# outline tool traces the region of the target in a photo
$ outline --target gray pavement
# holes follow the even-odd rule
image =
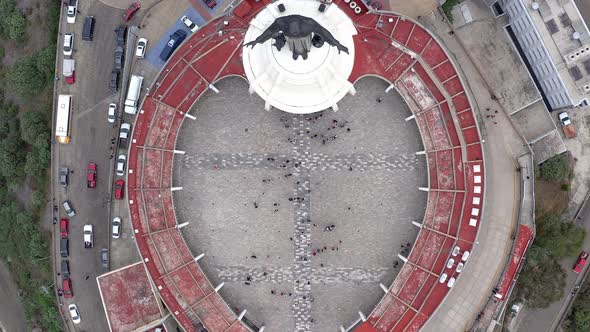
[[[114,61],[115,36],[114,30],[121,22],[122,11],[107,6],[97,1],[79,1],[79,13],[75,24],[67,24],[62,20],[61,33],[73,32],[75,36],[74,53],[73,57],[76,61],[76,83],[68,86],[61,81],[57,83],[57,94],[73,94],[73,114],[71,128],[72,143],[66,145],[56,144],[52,162],[54,171],[63,164],[71,169],[70,185],[65,191],[56,183],[52,183],[55,194],[55,204],[59,205],[65,199],[69,199],[77,212],[76,216],[70,219],[70,267],[74,298],[68,300],[61,298],[62,309],[68,319],[66,307],[68,303],[77,303],[83,322],[74,328],[78,331],[107,331],[108,328],[95,278],[108,270],[101,267],[99,253],[100,249],[109,247],[110,229],[108,214],[108,205],[110,201],[110,184],[112,165],[110,139],[117,135],[117,128],[107,123],[106,112],[108,103],[118,101],[120,94],[112,94],[109,90],[108,85]],[[81,32],[85,15],[94,15],[96,22],[93,42],[82,41]],[[95,189],[86,188],[86,165],[92,161],[98,164],[98,183]],[[84,224],[94,224],[94,249],[84,249],[82,239],[82,228]],[[61,73],[61,60],[63,56],[59,54],[57,71]],[[61,287],[61,277],[58,277],[58,287]],[[63,216],[63,209],[60,205],[59,214]],[[61,258],[57,258],[58,265]],[[69,323],[70,329],[74,326]]]
[[[455,35],[447,34],[448,28],[437,12],[421,21],[432,31],[436,31],[439,37],[446,46],[456,63],[460,63],[461,74],[466,87],[473,97],[473,104],[482,136],[486,163],[486,182],[484,211],[474,249],[464,270],[443,302],[424,327],[422,331],[463,331],[469,328],[491,295],[491,291],[498,281],[508,257],[512,242],[511,236],[515,230],[520,191],[518,175],[516,171],[516,161],[519,156],[530,153],[524,141],[515,129],[502,105],[490,98],[492,87],[485,82],[492,80],[487,71],[482,72],[478,71],[478,65],[473,63],[463,47],[457,40]],[[474,34],[469,38],[476,39],[479,35]],[[476,49],[476,54],[482,50]]]
[[[184,190],[173,193],[178,222],[191,222],[181,230],[194,256],[207,253],[199,262],[214,285],[226,282],[220,293],[236,311],[248,310],[246,317],[260,327],[263,323],[270,331],[331,331],[350,324],[358,318],[358,310],[368,315],[384,294],[378,284],[390,285],[397,273],[394,263],[401,246],[414,241],[418,231],[410,222],[422,219],[427,196],[416,189],[427,184],[425,159],[414,155],[423,147],[415,123],[403,120],[411,114],[397,93],[383,94],[388,84],[375,78],[366,78],[356,84],[356,96],[346,96],[340,104],[340,112],[326,111],[306,116],[296,116],[276,110],[264,111],[262,100],[255,95],[248,95],[246,82],[237,78],[228,78],[216,84],[222,93],[206,92],[192,112],[198,120],[185,120],[179,135],[177,148],[186,151],[186,155],[177,155],[174,164],[174,186],[182,186]],[[330,224],[336,227],[331,231],[324,230]],[[380,104],[375,100],[380,96],[384,98]]]

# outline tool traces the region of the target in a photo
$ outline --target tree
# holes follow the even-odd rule
[[[15,135],[10,135],[0,142],[0,175],[5,178],[9,187],[13,187],[21,182],[24,177],[24,166],[26,155],[21,138]]]
[[[7,137],[9,135],[17,133],[19,129],[18,124],[19,124],[17,116],[18,112],[18,108],[16,106],[9,104],[2,104],[0,101],[0,139]]]
[[[49,129],[45,115],[39,112],[32,111],[28,111],[21,116],[20,122],[21,136],[24,141],[29,144],[34,144],[39,135],[48,136]]]
[[[519,301],[525,301],[532,308],[543,308],[549,306],[551,302],[559,300],[563,295],[563,289],[565,285],[565,273],[561,267],[548,251],[541,247],[534,244],[528,251],[528,256],[515,288],[515,298]]]
[[[7,71],[5,77],[5,83],[6,87],[21,96],[27,97],[28,96],[32,96],[40,92],[40,91],[45,85],[46,81],[44,76],[38,71],[35,57],[29,57],[22,58],[22,59],[14,64],[14,66]]]
[[[10,39],[17,41],[23,41],[25,36],[26,30],[26,19],[19,10],[15,10],[5,18],[5,28],[6,33]]]
[[[535,243],[541,247],[549,251],[555,259],[560,259],[564,257],[577,255],[581,249],[585,233],[584,229],[570,222],[563,222],[559,216],[554,214],[545,214],[536,221],[537,229],[537,236]]]
[[[37,52],[34,57],[35,61],[35,64],[40,76],[44,78],[45,83],[52,82],[55,72],[55,59],[56,49],[54,44],[53,44]]]
[[[540,178],[544,180],[554,182],[558,182],[566,180],[572,177],[573,173],[569,163],[569,159],[567,154],[562,154],[553,157],[547,160],[540,165]]]

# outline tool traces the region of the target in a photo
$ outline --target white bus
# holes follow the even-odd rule
[[[66,144],[70,142],[70,118],[72,95],[59,95],[57,105],[57,112],[55,128],[55,136],[57,137],[57,141],[62,144]]]

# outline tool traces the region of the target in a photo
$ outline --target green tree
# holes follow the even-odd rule
[[[18,108],[16,106],[9,104],[3,104],[0,100],[0,140],[12,134],[16,135],[19,129],[19,124],[17,116],[18,112]]]
[[[541,308],[549,306],[551,302],[559,300],[563,295],[563,289],[565,285],[565,273],[558,263],[546,249],[536,245],[532,245],[528,252],[528,256],[521,274],[520,274],[517,285],[515,289],[515,298],[519,301],[525,301],[531,308]]]
[[[34,144],[40,134],[48,137],[49,132],[49,128],[47,124],[47,120],[44,114],[40,112],[29,111],[21,115],[20,126],[21,136],[24,141],[29,144]]]
[[[544,180],[554,182],[558,182],[566,180],[572,177],[573,173],[570,166],[569,159],[567,154],[562,154],[553,157],[547,160],[540,165],[540,178]]]
[[[21,96],[25,97],[32,96],[39,93],[41,89],[45,86],[46,82],[44,75],[38,71],[35,57],[29,57],[22,58],[22,59],[14,64],[14,66],[7,71],[5,77],[5,84],[8,89]]]
[[[6,179],[8,186],[12,188],[19,184],[24,179],[24,167],[26,155],[22,141],[17,135],[11,135],[0,141],[0,175]]]
[[[5,18],[5,28],[6,33],[10,39],[17,41],[22,41],[25,39],[26,29],[26,19],[22,13],[17,10],[15,10]]]
[[[536,221],[537,229],[537,236],[535,243],[539,246],[549,251],[555,259],[560,259],[564,257],[577,255],[581,249],[585,233],[584,229],[570,222],[563,222],[559,216],[554,214],[548,214],[544,215]]]
[[[55,43],[49,46],[42,49],[34,55],[35,64],[40,76],[44,78],[45,83],[52,82],[55,72],[55,56],[56,52]]]

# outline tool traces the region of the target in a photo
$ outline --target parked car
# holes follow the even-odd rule
[[[139,3],[135,2],[129,6],[123,16],[124,21],[126,22],[130,21],[141,7]]]
[[[87,41],[92,41],[93,39],[93,35],[95,23],[95,20],[93,16],[86,16],[84,22],[82,36],[82,40]]]
[[[567,112],[562,112],[558,114],[558,115],[562,128],[566,137],[569,139],[576,137],[576,131]]]
[[[214,8],[216,5],[216,1],[214,0],[203,0],[204,3],[210,8]]]
[[[183,42],[187,35],[187,34],[184,30],[180,29],[177,29],[173,34],[169,36],[169,39],[167,43],[160,54],[160,59],[164,61],[167,61],[173,53],[178,46]]]
[[[580,273],[583,269],[588,259],[589,254],[585,251],[582,251],[578,257],[578,258],[575,263],[573,270],[576,273]]]
[[[107,119],[109,123],[115,123],[115,121],[117,117],[116,113],[117,109],[117,105],[114,103],[110,103],[108,106],[108,114]]]
[[[60,236],[63,237],[67,237],[68,235],[68,228],[69,220],[66,218],[61,218],[60,221]]]
[[[90,188],[94,188],[96,187],[97,175],[97,165],[92,162],[88,164],[87,169],[87,187]]]
[[[75,211],[71,205],[71,203],[67,200],[62,203],[62,204],[66,213],[70,218],[76,215]]]
[[[199,27],[191,20],[187,17],[189,16],[183,15],[185,16],[182,16],[181,20],[184,24],[186,26],[193,32],[197,31]]]
[[[74,294],[73,293],[72,284],[71,279],[67,278],[63,278],[62,285],[62,289],[64,298],[72,298]]]
[[[73,52],[74,33],[66,33],[65,35],[64,33],[63,53],[66,56],[71,56]]]
[[[148,40],[145,38],[139,38],[136,49],[135,54],[137,58],[144,58],[147,47]]]
[[[62,237],[60,240],[60,254],[62,258],[65,258],[69,256],[69,239],[66,237]]]
[[[67,9],[66,18],[67,23],[72,24],[74,24],[76,20],[77,10],[77,0],[69,0],[68,3]]]
[[[121,218],[119,217],[114,217],[112,221],[112,237],[116,239],[117,239],[120,237],[121,229]]]
[[[124,48],[121,46],[117,46],[115,49],[114,54],[115,70],[121,71],[123,67],[124,57]]]
[[[111,78],[109,84],[109,88],[111,92],[117,92],[118,90],[119,72],[115,70],[114,69],[111,73]]]
[[[129,137],[131,133],[131,125],[128,123],[124,123],[120,125],[119,142],[119,148],[123,148],[123,149],[127,148],[128,142]]]
[[[75,324],[79,324],[81,321],[81,320],[76,304],[70,304],[68,307],[69,312],[73,323]]]
[[[116,40],[117,46],[119,46],[124,47],[125,45],[126,33],[127,27],[125,26],[120,26],[115,29],[116,36]]]
[[[62,260],[61,263],[61,270],[62,278],[70,278],[69,260]]]
[[[122,154],[118,156],[117,163],[117,175],[119,176],[123,176],[125,175],[126,163],[126,159],[127,159],[125,155]]]
[[[66,167],[62,167],[60,168],[59,177],[60,185],[63,187],[67,187],[69,182],[69,169]]]
[[[109,257],[108,250],[107,248],[103,248],[100,253],[101,263],[103,267],[103,268],[108,269],[109,265]]]
[[[115,181],[115,191],[114,193],[115,199],[124,199],[125,181],[120,179]]]
[[[86,224],[83,228],[83,233],[84,247],[87,248],[92,248],[93,246],[93,226],[90,224]]]

